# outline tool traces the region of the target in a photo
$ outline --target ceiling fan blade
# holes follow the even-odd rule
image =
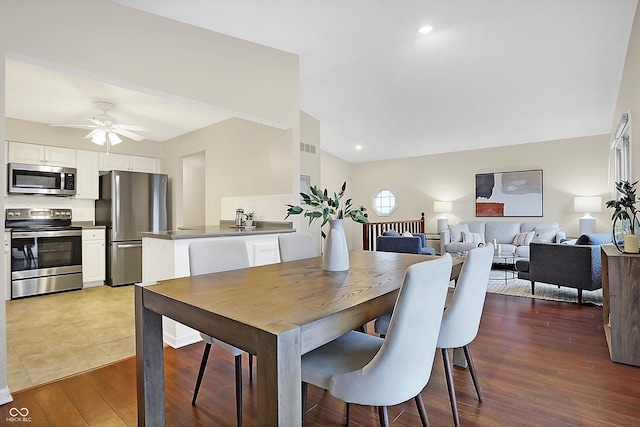
[[[74,128],[93,129],[97,128],[100,126],[94,125],[68,125],[64,124],[66,125],[49,125],[52,127],[69,127]]]
[[[99,120],[93,118],[83,117],[85,119],[91,121],[94,125],[99,126],[104,126],[105,124],[105,123]]]
[[[150,131],[143,125],[122,124],[117,124],[112,127],[116,130],[120,129],[124,130],[142,132],[146,132]]]
[[[145,137],[126,130],[118,129],[113,128],[113,132],[114,132],[124,137],[132,139],[136,141],[140,141],[145,139]]]

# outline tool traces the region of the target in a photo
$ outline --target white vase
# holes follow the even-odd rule
[[[349,253],[346,238],[343,227],[343,219],[329,220],[330,227],[325,242],[323,257],[323,269],[327,271],[342,271],[349,270]]]

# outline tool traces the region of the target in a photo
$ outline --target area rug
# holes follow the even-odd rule
[[[535,295],[531,294],[531,285],[530,281],[511,277],[513,272],[507,271],[507,280],[505,280],[505,270],[492,270],[487,290],[487,292],[492,293],[524,297],[549,300],[577,303],[577,290],[573,288],[561,287],[554,285],[537,282],[535,286]],[[582,298],[583,304],[597,305],[602,306],[602,289],[592,291],[583,291]]]

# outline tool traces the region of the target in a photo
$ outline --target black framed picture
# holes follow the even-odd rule
[[[543,217],[543,169],[533,170],[476,174],[475,181],[476,213],[476,217]]]

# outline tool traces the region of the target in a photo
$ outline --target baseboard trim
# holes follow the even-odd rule
[[[202,340],[202,338],[198,332],[194,331],[195,333],[190,334],[186,335],[181,335],[179,338],[172,334],[169,334],[166,332],[163,333],[163,341],[168,345],[174,348],[178,348],[198,342]]]
[[[4,405],[5,404],[13,401],[13,399],[11,395],[8,387],[4,387],[6,388],[0,389],[0,405]]]

